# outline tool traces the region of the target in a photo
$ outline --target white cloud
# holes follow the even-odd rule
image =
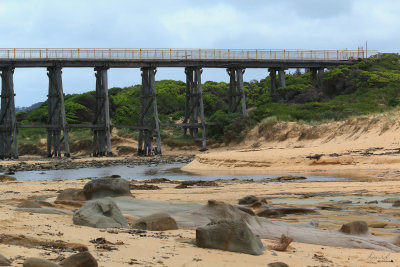
[[[0,24],[2,28],[0,47],[77,47],[170,48],[188,47],[199,48],[222,48],[327,49],[355,49],[368,40],[370,49],[375,49],[385,52],[399,52],[400,34],[400,0],[284,0],[276,1],[254,0],[231,0],[217,1],[213,0],[193,1],[181,0],[163,1],[85,0],[56,1],[44,0],[0,0]],[[47,90],[47,77],[36,70],[18,70],[15,83],[17,94],[16,100],[18,105],[28,105],[35,101],[43,100]],[[65,70],[64,81],[66,93],[86,91],[94,88],[94,80],[92,70]],[[110,86],[125,86],[141,82],[137,70],[111,70],[110,75]],[[183,70],[159,70],[157,78],[183,79]],[[206,70],[204,79],[227,80],[224,71]],[[263,78],[267,71],[253,71],[247,70],[244,79]],[[261,73],[259,77],[251,76],[250,73]],[[43,95],[30,93],[44,91]]]

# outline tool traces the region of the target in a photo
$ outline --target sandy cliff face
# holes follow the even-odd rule
[[[316,171],[321,169],[334,171],[387,169],[394,170],[400,168],[400,112],[393,112],[376,115],[353,118],[339,122],[332,122],[316,125],[312,125],[294,122],[280,122],[256,126],[241,143],[224,148],[219,148],[206,153],[198,154],[193,162],[183,168],[185,171],[196,172],[218,171],[237,172],[271,172],[294,171]]]

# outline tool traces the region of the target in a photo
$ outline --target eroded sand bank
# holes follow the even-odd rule
[[[202,173],[217,172],[238,174],[253,173],[299,173],[310,172],[322,174],[327,173],[345,176],[349,175],[358,177],[385,178],[390,171],[390,179],[396,179],[400,177],[397,172],[400,168],[400,115],[396,113],[387,113],[373,116],[356,118],[341,122],[334,122],[318,125],[309,125],[291,122],[278,122],[271,125],[258,126],[252,130],[243,142],[231,146],[212,149],[205,153],[197,154],[193,161],[182,169],[189,172]]]

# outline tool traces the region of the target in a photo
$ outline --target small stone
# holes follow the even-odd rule
[[[369,225],[369,227],[374,228],[383,228],[388,225],[386,224],[388,223],[383,223],[384,222],[380,223],[374,223]]]
[[[394,203],[398,201],[400,201],[400,198],[388,198],[381,201],[383,203]]]
[[[359,235],[368,233],[368,224],[364,221],[352,221],[354,222],[347,223],[342,225],[341,229],[339,231],[346,234]]]
[[[217,201],[215,200],[208,200],[208,205],[212,205],[217,204]]]
[[[11,176],[5,175],[0,175],[0,182],[15,181],[16,181],[16,178]]]
[[[249,195],[245,197],[242,197],[244,198],[238,200],[238,204],[242,205],[246,205],[253,204],[253,203],[258,201],[261,200],[257,197],[253,195]]]
[[[133,223],[132,227],[137,229],[153,231],[159,231],[174,230],[178,229],[178,226],[175,220],[169,215],[165,213],[156,213],[149,216],[144,217],[139,219]]]
[[[288,267],[290,266],[285,263],[281,262],[273,262],[275,263],[270,263],[269,262],[268,267]]]
[[[256,255],[262,255],[265,249],[259,237],[254,235],[247,225],[243,220],[234,220],[230,221],[221,221],[209,224],[203,227],[196,228],[196,242],[197,246],[205,248],[211,248]]]
[[[61,262],[60,265],[66,267],[98,267],[98,265],[97,261],[89,252],[85,251],[85,252],[78,253],[71,256]]]

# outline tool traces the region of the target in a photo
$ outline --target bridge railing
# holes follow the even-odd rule
[[[154,60],[172,61],[177,60],[325,60],[344,61],[358,59],[362,59],[377,54],[377,51],[368,51],[368,55],[362,50],[284,50],[262,49],[121,49],[69,48],[4,48],[0,50],[0,59],[47,59],[52,60],[57,59],[90,60],[133,60],[137,61]]]

